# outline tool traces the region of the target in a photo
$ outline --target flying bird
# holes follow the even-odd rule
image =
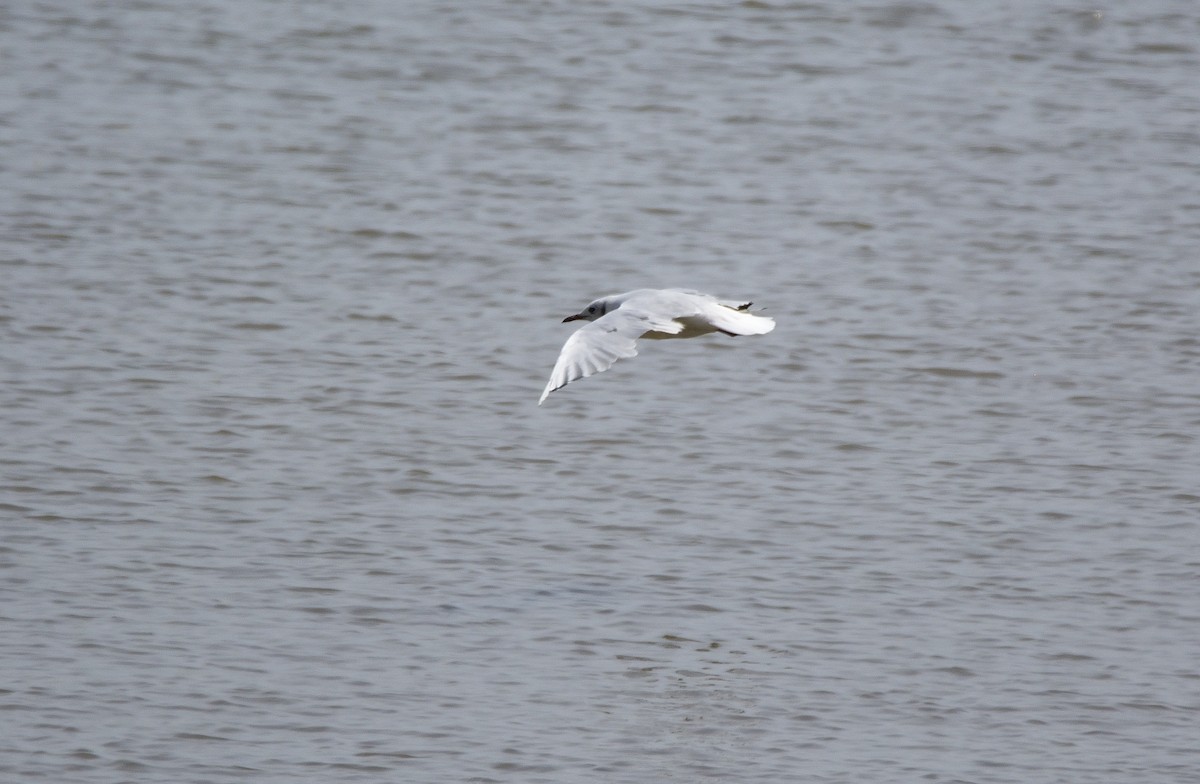
[[[775,326],[774,319],[748,312],[751,302],[719,300],[713,296],[696,291],[676,289],[639,289],[625,293],[606,296],[593,301],[580,312],[562,319],[564,323],[580,320],[589,322],[574,332],[565,343],[538,404],[542,403],[550,393],[575,380],[607,370],[619,359],[637,356],[636,341],[639,337],[650,339],[690,338],[715,332],[733,336],[771,333]]]

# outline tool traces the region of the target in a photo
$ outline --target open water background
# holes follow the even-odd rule
[[[0,7],[0,776],[11,782],[1021,782],[1184,782],[1200,770],[1200,335],[1200,6],[1161,0],[1091,6],[1051,2],[301,2],[250,0],[68,2],[11,0]],[[664,343],[534,405],[569,328],[558,321],[600,294],[667,284],[756,300],[780,325],[765,338]]]

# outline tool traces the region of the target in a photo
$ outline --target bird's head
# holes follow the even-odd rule
[[[613,309],[615,305],[609,301],[611,299],[606,297],[592,301],[588,306],[578,313],[567,317],[563,319],[563,323],[579,320],[594,321]]]

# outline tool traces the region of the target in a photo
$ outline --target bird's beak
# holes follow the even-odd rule
[[[566,323],[582,319],[582,316],[577,314],[573,315],[564,318],[562,323]]]

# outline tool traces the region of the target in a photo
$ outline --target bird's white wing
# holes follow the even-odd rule
[[[577,330],[564,344],[548,382],[539,400],[539,406],[550,393],[573,381],[607,370],[619,359],[637,356],[635,344],[637,338],[651,330],[677,334],[684,326],[680,323],[642,309],[622,306]]]

